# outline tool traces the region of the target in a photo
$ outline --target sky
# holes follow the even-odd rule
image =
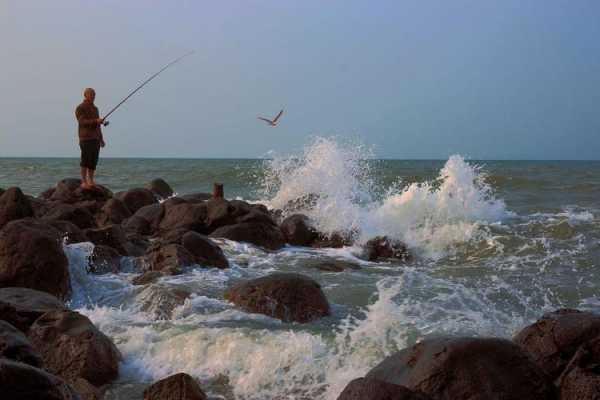
[[[337,136],[361,141],[372,148],[376,157],[407,159],[444,159],[456,153],[475,159],[600,159],[600,2],[591,0],[356,1],[352,0],[254,1],[157,1],[149,0],[65,1],[0,0],[0,157],[79,157],[74,109],[80,103],[82,90],[89,85],[97,90],[96,103],[102,115],[142,81],[179,55],[194,49],[195,53],[163,73],[116,111],[104,133],[107,144],[102,157],[257,158],[269,153],[299,152],[312,136]],[[256,116],[273,116],[282,108],[286,109],[279,126],[271,129]]]

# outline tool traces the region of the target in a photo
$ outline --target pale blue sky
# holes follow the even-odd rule
[[[600,1],[507,0],[499,1],[214,1],[54,1],[0,0],[0,156],[79,156],[73,111],[85,86],[96,87],[99,110],[106,111],[137,84],[168,61],[191,49],[197,53],[164,73],[115,114],[105,132],[108,145],[102,156],[189,157],[260,157],[268,151],[286,152],[300,149],[311,134],[359,137],[374,148],[376,156],[391,158],[445,158],[453,152],[480,159],[600,159]],[[268,128],[255,118],[258,114],[274,115],[283,106],[287,107],[279,128]]]

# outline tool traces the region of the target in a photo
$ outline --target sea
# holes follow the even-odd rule
[[[223,183],[226,197],[262,203],[278,209],[290,201],[310,194],[317,202],[305,212],[322,232],[357,231],[357,243],[341,249],[316,249],[288,246],[279,251],[266,251],[249,244],[218,240],[232,266],[227,271],[191,266],[181,275],[161,278],[155,285],[135,286],[130,283],[136,273],[127,267],[130,260],[122,259],[125,273],[89,276],[84,266],[94,245],[87,243],[64,246],[69,260],[73,293],[68,305],[87,316],[114,341],[122,354],[119,379],[108,387],[105,399],[142,399],[143,389],[153,382],[180,371],[196,377],[211,399],[335,399],[350,380],[364,375],[387,356],[430,336],[451,335],[510,337],[545,313],[563,307],[600,311],[600,161],[479,161],[455,154],[444,160],[403,160],[379,159],[369,147],[333,137],[316,137],[296,152],[259,159],[101,159],[96,180],[114,192],[140,186],[160,176],[179,194],[211,191],[214,182]],[[332,315],[307,324],[289,323],[239,310],[223,298],[223,291],[234,283],[280,271],[295,272],[312,277],[320,284],[331,305]],[[24,192],[37,195],[63,178],[78,176],[78,159],[54,158],[1,158],[0,163],[0,187],[20,186]],[[362,243],[381,234],[405,242],[414,257],[409,263],[368,262],[361,259]],[[160,312],[165,288],[182,288],[193,294],[168,316]],[[315,267],[324,261],[345,267],[341,272],[324,271]]]

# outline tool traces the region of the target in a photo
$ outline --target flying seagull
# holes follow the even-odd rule
[[[282,109],[273,120],[271,120],[267,118],[262,117],[258,117],[258,119],[259,119],[266,122],[271,126],[273,127],[277,126],[279,118],[280,118],[284,110]]]

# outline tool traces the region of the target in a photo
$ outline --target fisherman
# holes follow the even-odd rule
[[[81,188],[89,189],[95,186],[94,176],[99,157],[100,148],[105,146],[101,128],[104,119],[100,118],[98,109],[94,104],[96,94],[94,88],[86,88],[83,93],[84,99],[82,103],[78,105],[75,111],[75,115],[79,125],[78,129],[79,143],[81,151]]]

